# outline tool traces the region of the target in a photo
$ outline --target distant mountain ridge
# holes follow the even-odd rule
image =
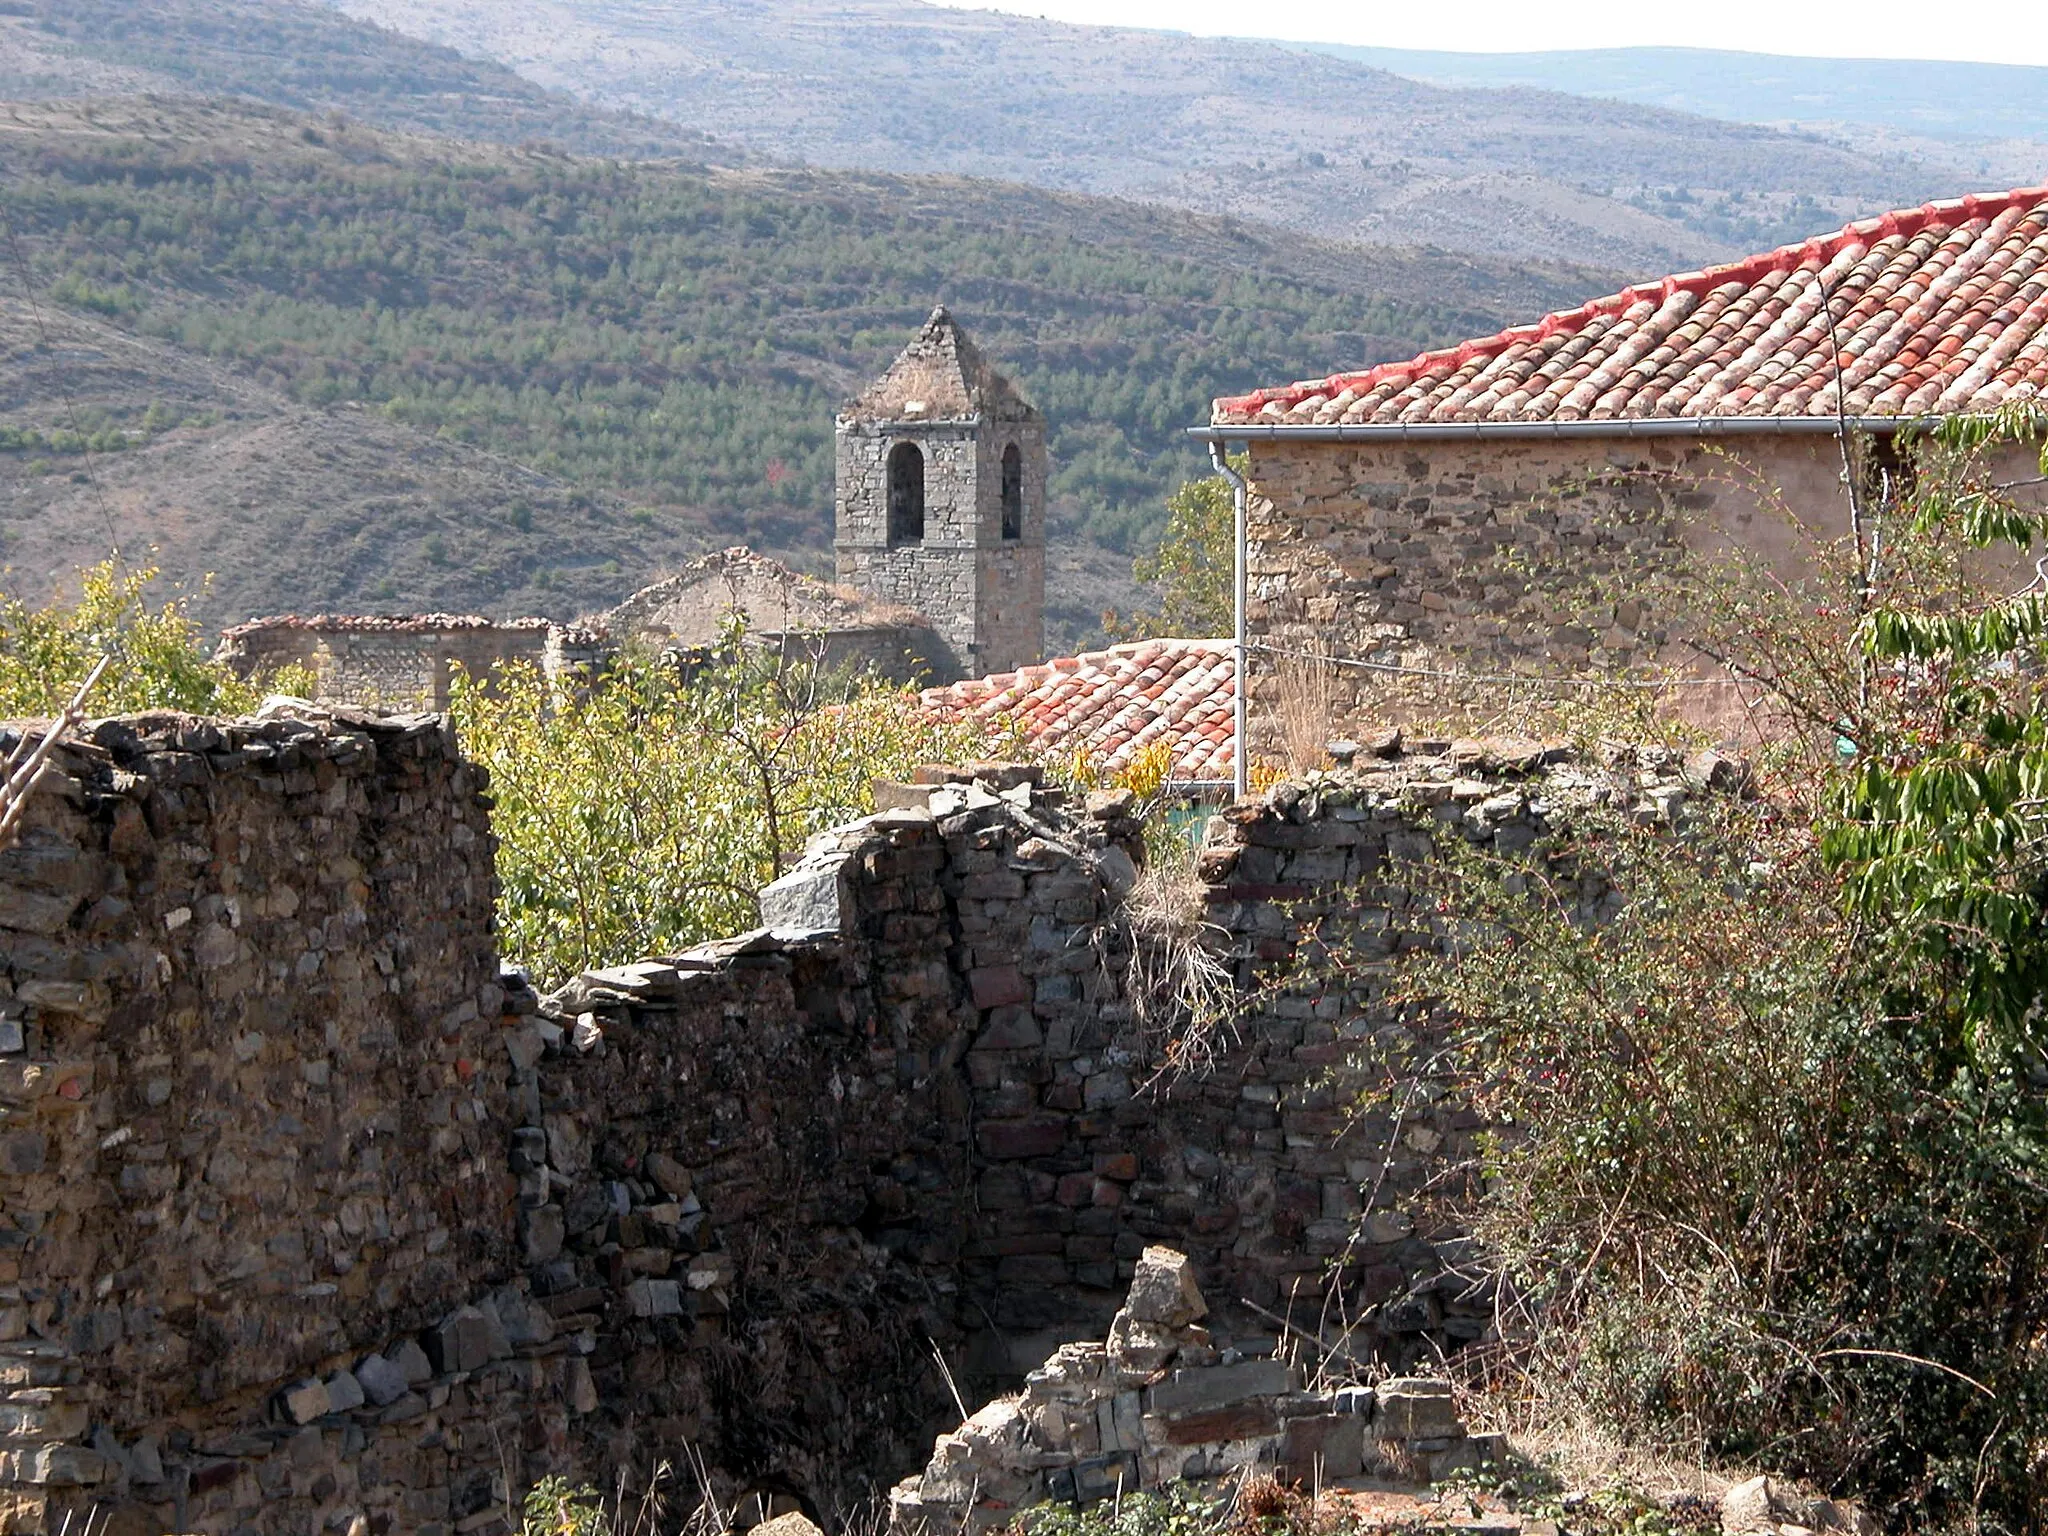
[[[1318,43],[1282,45],[1347,59],[1418,80],[1460,88],[1526,87],[1601,98],[1755,124],[1866,125],[1927,137],[1965,140],[2048,139],[2048,67],[1903,59],[1808,58],[1700,48],[1642,47],[1512,53],[1466,53]]]
[[[460,49],[590,101],[671,119],[755,152],[819,164],[896,172],[966,174],[1152,201],[1349,239],[1506,256],[1583,260],[1644,276],[1741,255],[1834,226],[1862,213],[1964,190],[1980,172],[1925,149],[1904,154],[1637,105],[1527,90],[1450,90],[1322,54],[1267,45],[950,9],[897,0],[492,0],[334,0],[347,13]]]
[[[399,33],[350,23],[323,6],[288,0],[0,0],[0,100],[24,101],[153,93],[246,98],[302,111],[345,110],[379,126],[511,144],[546,140],[579,153],[686,159],[724,165],[744,158],[707,136],[671,122],[588,105],[493,65]]]
[[[13,103],[0,108],[0,192],[29,269],[0,268],[0,586],[39,597],[109,546],[103,493],[121,546],[188,580],[216,577],[199,610],[219,623],[274,611],[475,609],[567,615],[608,606],[706,546],[743,540],[817,571],[829,550],[834,410],[877,374],[942,299],[1047,416],[1055,459],[1050,510],[1058,530],[1048,636],[1063,651],[1098,641],[1101,610],[1133,606],[1129,556],[1160,523],[1165,495],[1206,463],[1182,433],[1216,394],[1269,375],[1401,356],[1612,285],[1596,270],[1335,245],[1165,209],[989,182],[591,157],[372,129],[344,114],[303,115],[244,101],[163,96]],[[54,330],[45,348],[28,297]]]

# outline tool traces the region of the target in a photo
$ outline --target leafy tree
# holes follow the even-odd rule
[[[865,676],[829,675],[809,655],[747,646],[736,628],[716,659],[681,666],[676,659],[629,653],[590,686],[558,686],[532,668],[507,668],[484,683],[459,678],[453,707],[465,751],[491,771],[504,946],[550,982],[594,966],[678,950],[750,927],[758,920],[757,892],[800,850],[807,836],[872,809],[872,779],[904,775],[919,761],[982,755],[982,743],[964,727],[936,724],[919,710],[916,695]]]
[[[1153,552],[1134,561],[1133,572],[1138,581],[1159,585],[1163,597],[1159,609],[1125,618],[1106,614],[1104,622],[1116,639],[1167,638],[1211,638],[1235,632],[1235,510],[1232,486],[1222,475],[1186,481],[1166,501],[1166,525]],[[1231,462],[1241,473],[1248,467],[1248,457],[1240,455]]]
[[[1825,847],[1847,874],[1849,901],[1895,939],[1937,963],[1953,1046],[1980,1054],[2022,1051],[2037,1058],[2048,1042],[2041,1011],[2048,994],[2048,931],[2041,919],[2048,892],[2048,710],[2039,650],[2048,628],[2048,593],[2038,567],[2035,580],[2016,594],[1970,602],[1948,588],[1932,593],[1866,579],[1867,602],[1856,635],[1863,665],[1840,727],[1843,747],[1855,755]],[[1913,535],[2026,550],[2048,530],[2038,493],[2048,470],[2048,408],[2025,400],[1989,416],[1953,419],[1932,432],[1917,460],[1916,489],[1902,512]],[[2013,475],[2013,450],[2037,455],[2036,474]]]
[[[16,599],[0,596],[0,717],[50,717],[62,710],[101,656],[111,656],[114,663],[86,704],[96,715],[170,708],[200,714],[231,714],[254,708],[265,690],[211,660],[205,633],[189,618],[180,599],[171,596],[152,606],[151,594],[159,575],[154,568],[124,569],[112,558],[79,572],[79,595],[74,602],[35,609]],[[287,690],[304,680],[294,676],[270,680]]]

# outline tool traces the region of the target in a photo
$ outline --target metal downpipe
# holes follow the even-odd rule
[[[1212,439],[1209,444],[1212,466],[1232,486],[1234,506],[1234,617],[1233,656],[1234,677],[1233,764],[1235,796],[1242,798],[1249,792],[1247,596],[1248,481],[1229,464],[1224,442]]]

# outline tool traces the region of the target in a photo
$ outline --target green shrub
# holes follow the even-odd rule
[[[859,677],[825,675],[810,659],[742,646],[734,630],[722,658],[685,677],[671,660],[628,654],[590,689],[557,686],[531,668],[508,668],[483,685],[459,679],[453,707],[465,750],[492,773],[504,947],[551,982],[593,966],[664,953],[744,930],[759,920],[756,895],[817,831],[872,809],[872,779],[904,775],[919,761],[982,755],[983,742],[965,728],[935,724],[918,710],[915,693]]]
[[[211,658],[206,636],[175,596],[152,605],[151,595],[159,576],[154,568],[126,569],[110,559],[80,572],[76,601],[34,608],[15,598],[0,597],[0,717],[50,717],[61,711],[102,654],[112,656],[115,662],[86,703],[90,714],[101,715],[156,709],[175,709],[200,714],[233,714],[255,708],[266,687],[244,682]],[[295,674],[269,680],[284,691],[303,690],[304,679]]]
[[[2015,1278],[2035,1272],[2048,1222],[2039,1115],[2023,1071],[1953,1069],[1937,1012],[1913,1001],[1914,982],[1843,906],[1840,885],[1806,828],[1751,808],[1695,827],[1688,839],[1590,816],[1571,829],[1571,850],[1503,863],[1455,853],[1416,890],[1465,925],[1464,947],[1416,965],[1414,995],[1453,1023],[1431,1079],[1478,1104],[1495,1127],[1474,1226],[1528,1311],[1511,1352],[1539,1396],[1657,1451],[1766,1465],[1905,1509],[2014,1517],[2039,1496],[2034,1467],[2048,1436],[2048,1360],[2039,1352],[2043,1299]],[[1592,867],[1626,899],[1618,914],[1596,930],[1583,924],[1580,902]]]

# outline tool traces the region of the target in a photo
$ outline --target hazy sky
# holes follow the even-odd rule
[[[1207,34],[1469,51],[1511,51],[1644,45],[1704,46],[1801,55],[1950,59],[2048,66],[2048,0],[1970,0],[1950,8],[1893,0],[1868,0],[1861,5],[1655,6],[1632,0],[1575,0],[1548,4],[1526,0],[1464,0],[1460,3],[1382,3],[1378,0],[1314,0],[1290,6],[1249,6],[1239,0],[1113,0],[936,0],[965,8],[999,10],[1072,22],[1165,28]],[[1929,18],[1954,17],[1953,26],[1928,25]]]

